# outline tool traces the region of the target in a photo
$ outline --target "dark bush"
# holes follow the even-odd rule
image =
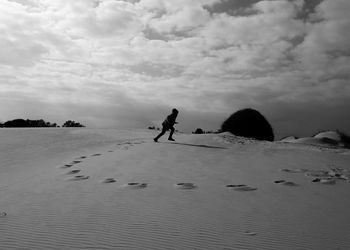
[[[62,126],[63,127],[86,127],[83,125],[78,122],[72,121],[73,120],[69,120],[65,122]]]
[[[8,121],[4,123],[2,127],[14,128],[15,127],[55,127],[58,125],[55,123],[51,124],[50,122],[47,122],[42,119],[38,120],[34,120],[26,119],[28,120],[20,119],[16,119],[14,120]]]
[[[341,141],[344,145],[344,147],[349,148],[350,148],[350,136],[342,132],[339,132],[341,139]]]
[[[197,128],[193,133],[194,134],[204,134],[204,132],[201,128]]]
[[[231,115],[228,119],[224,121],[221,127],[221,132],[230,132],[237,136],[241,136],[245,137],[252,138],[259,140],[273,141],[274,137],[273,130],[271,126],[264,116],[257,111],[251,108],[247,109],[240,110]]]
[[[27,122],[23,119],[16,119],[14,120],[5,122],[4,125],[4,127],[27,127],[29,126]]]

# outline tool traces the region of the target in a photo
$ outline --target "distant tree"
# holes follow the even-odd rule
[[[46,122],[42,119],[38,120],[34,120],[26,119],[28,120],[20,119],[16,119],[14,120],[8,121],[3,124],[2,125],[1,127],[39,127],[56,127],[56,123],[52,124],[50,122]]]
[[[65,122],[62,126],[63,127],[86,127],[83,125],[78,122],[72,121],[73,120],[69,120]]]
[[[261,140],[273,141],[274,137],[273,130],[270,124],[262,114],[255,110],[250,108],[246,109],[240,110],[231,115],[228,119],[224,121],[221,127],[221,131],[224,132],[228,131],[237,136],[241,136]]]
[[[4,123],[4,127],[29,127],[29,124],[23,119],[14,119],[16,120],[7,121]]]

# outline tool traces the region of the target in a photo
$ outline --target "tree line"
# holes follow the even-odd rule
[[[0,127],[6,128],[23,127],[61,127],[55,123],[47,122],[42,119],[37,120],[23,119],[15,119],[13,120],[7,121],[3,123],[0,123]],[[85,126],[78,122],[76,122],[72,120],[69,120],[62,124],[62,127],[85,127]]]

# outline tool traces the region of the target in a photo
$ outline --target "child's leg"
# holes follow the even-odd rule
[[[156,137],[155,136],[154,140],[156,143],[158,139],[165,134],[167,129],[165,128],[167,127],[163,126],[162,129],[161,133]]]
[[[174,127],[171,127],[170,130],[170,134],[168,140],[174,140],[172,137],[175,130]]]

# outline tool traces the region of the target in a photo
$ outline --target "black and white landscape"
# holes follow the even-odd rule
[[[350,245],[350,181],[350,0],[0,0],[0,250],[146,249],[157,250],[183,249],[224,250],[348,250]]]

